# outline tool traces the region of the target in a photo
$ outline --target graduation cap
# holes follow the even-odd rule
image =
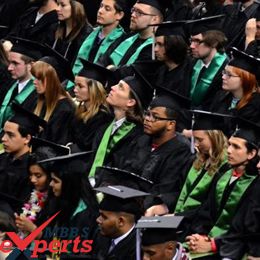
[[[9,121],[17,124],[26,128],[28,132],[29,131],[31,135],[34,135],[38,133],[39,131],[39,126],[45,128],[47,124],[47,122],[38,116],[31,112],[25,109],[20,105],[16,103],[12,103],[12,109],[13,109],[15,113],[14,116],[7,120]]]
[[[104,184],[109,185],[122,185],[144,191],[149,191],[153,185],[153,182],[137,174],[121,169],[113,167],[105,166],[97,167],[97,168],[95,176],[97,180],[96,185],[97,187],[101,185],[104,186]]]
[[[145,4],[153,7],[160,11],[163,15],[165,11],[165,7],[164,4],[163,6],[161,2],[165,0],[137,0],[137,2],[135,3]]]
[[[128,84],[136,98],[140,103],[141,104],[143,109],[147,108],[153,97],[154,89],[152,86],[139,70],[134,64],[130,65],[133,67],[134,72],[134,76],[129,76],[121,80]]]
[[[256,147],[256,149],[258,149],[260,144],[260,125],[247,120],[241,117],[236,117],[237,127],[235,131],[232,135],[232,136],[244,139],[249,143]]]
[[[60,53],[53,49],[49,46],[48,45],[44,45],[44,49],[43,53],[44,53],[43,57],[40,59],[39,60],[49,64],[50,65],[54,68],[60,80],[60,82],[62,82],[67,79],[71,81],[74,81],[74,74],[73,74],[71,66],[68,60],[61,55]]]
[[[231,115],[229,115],[211,112],[207,111],[197,110],[190,110],[190,111],[193,115],[193,119],[192,130],[223,130],[225,127],[225,119],[230,119],[235,118]]]
[[[165,36],[178,35],[183,37],[183,38],[185,37],[185,33],[183,27],[186,23],[186,21],[165,21],[167,22],[162,22],[164,23],[149,25],[152,26],[158,26],[155,33],[155,37],[161,36]]]
[[[86,152],[73,153],[65,155],[64,155],[38,161],[39,164],[52,162],[51,171],[60,173],[61,175],[64,174],[72,174],[77,173],[81,174],[87,171],[87,160],[89,156],[94,152],[92,151],[88,151]]]
[[[234,47],[231,47],[231,49],[232,59],[229,61],[228,65],[236,67],[242,69],[251,73],[255,75],[257,75],[260,65],[260,59],[258,59],[253,56],[241,51]]]
[[[37,42],[26,39],[16,37],[12,37],[9,39],[12,43],[11,52],[15,52],[29,57],[35,60],[36,60],[40,59],[43,55],[44,46],[41,44]]]
[[[188,98],[184,96],[183,96],[176,92],[166,88],[157,86],[156,89],[156,96],[152,101],[149,106],[150,108],[159,107],[165,107],[174,110],[179,111],[182,109],[189,109],[191,105],[191,100]]]
[[[211,30],[221,30],[221,20],[226,16],[223,14],[219,15],[207,17],[204,17],[199,19],[193,20],[188,20],[186,23],[190,32],[190,35],[195,35]]]
[[[123,212],[135,215],[138,218],[142,215],[144,211],[139,199],[149,195],[151,194],[147,193],[138,190],[123,186],[119,185],[115,185],[117,186],[112,186],[100,187],[93,189],[99,192],[101,192],[105,195],[99,206],[101,210],[116,212]]]
[[[112,71],[104,67],[99,65],[80,58],[81,63],[82,61],[83,67],[79,73],[78,76],[81,76],[89,79],[93,79],[100,82],[105,88],[107,84],[110,86],[111,86],[117,83],[117,82],[121,79],[117,77],[118,73]]]
[[[176,235],[178,232],[179,227],[184,217],[182,216],[157,216],[153,217],[142,217],[142,218],[138,220],[136,227],[138,229],[142,229],[142,245],[144,246],[148,246],[152,245],[159,244],[170,241],[175,241],[176,239]]]

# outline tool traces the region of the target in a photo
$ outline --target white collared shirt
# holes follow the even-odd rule
[[[126,233],[119,237],[115,239],[113,239],[115,246],[121,241],[129,235],[135,227],[135,225],[133,225],[133,227]]]
[[[112,136],[119,127],[120,129],[120,127],[124,122],[126,119],[125,117],[122,118],[114,122],[113,127],[111,134]]]
[[[173,258],[172,259],[172,260],[176,260],[178,255],[178,249],[176,247],[176,252]]]
[[[19,81],[18,84],[18,93],[22,93],[21,92],[30,80],[29,78],[28,80],[20,83]]]

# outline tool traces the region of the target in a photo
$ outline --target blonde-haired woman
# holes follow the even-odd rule
[[[48,63],[48,59],[45,59],[45,61],[38,61],[33,64],[31,72],[35,78],[34,83],[38,97],[37,104],[34,113],[42,118],[47,121],[47,127],[41,133],[40,137],[60,144],[67,144],[69,141],[68,134],[75,112],[75,107],[70,97],[62,87],[60,81],[59,76],[53,65]]]
[[[109,107],[106,101],[107,94],[103,84],[105,84],[97,75],[96,79],[90,79],[91,75],[90,70],[86,70],[83,68],[81,72],[75,78],[75,85],[74,89],[75,97],[79,104],[76,111],[76,117],[73,124],[71,135],[71,140],[74,145],[72,146],[74,149],[86,151],[91,150],[93,138],[94,138],[97,132],[106,127],[112,122],[113,118],[110,112]]]

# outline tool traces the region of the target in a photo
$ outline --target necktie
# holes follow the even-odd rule
[[[112,252],[116,245],[114,241],[114,239],[112,239],[110,247],[108,252],[110,252],[108,253]]]

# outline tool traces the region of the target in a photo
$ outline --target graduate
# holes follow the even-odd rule
[[[35,108],[37,99],[37,95],[35,91],[33,83],[33,79],[30,71],[32,66],[33,62],[41,58],[43,54],[41,51],[43,47],[35,42],[23,39],[13,39],[13,44],[10,51],[8,58],[9,62],[8,70],[11,74],[13,79],[16,80],[13,84],[9,89],[6,94],[1,105],[0,114],[0,131],[1,133],[5,121],[9,119],[13,114],[12,107],[12,102],[20,104],[26,109],[31,111]]]
[[[95,256],[99,259],[123,259],[136,260],[136,233],[135,226],[137,221],[143,214],[143,198],[150,194],[127,187],[118,185],[116,186],[99,187],[94,190],[104,193],[104,197],[99,206],[99,212],[100,214],[97,220],[99,227],[99,232],[98,237],[93,241],[96,243],[94,251]]]
[[[9,202],[5,199],[1,198],[0,209],[10,214],[11,216],[21,208],[21,205],[28,196],[30,194],[31,188],[28,177],[28,170],[30,149],[29,144],[33,135],[38,134],[40,126],[45,128],[46,122],[32,113],[17,105],[13,105],[13,109],[17,113],[4,124],[2,141],[5,152],[0,155],[0,192],[4,193],[5,197],[15,198],[17,202],[13,200]]]
[[[253,122],[260,123],[260,96],[257,92],[257,82],[256,78],[259,68],[260,64],[260,60],[253,57],[232,47],[232,58],[226,66],[222,73],[222,77],[223,81],[222,88],[216,95],[210,107],[211,111],[220,113],[229,114],[246,118]],[[229,129],[229,134],[233,132],[235,128],[235,125],[227,122]]]
[[[225,235],[229,229],[236,212],[238,212],[245,201],[252,196],[252,191],[258,186],[259,180],[258,170],[257,170],[256,166],[259,161],[257,157],[259,137],[259,126],[254,124],[251,122],[239,117],[237,129],[229,139],[229,145],[227,150],[228,156],[228,163],[233,167],[222,175],[222,176],[210,190],[208,195],[208,199],[204,204],[194,219],[189,234],[191,234],[185,238],[190,251],[197,257],[201,257],[201,259],[219,259],[218,251],[219,247],[217,238],[222,235]]]
[[[188,256],[185,252],[185,250],[182,246],[181,243],[177,242],[177,238],[176,234],[179,230],[179,227],[183,217],[169,216],[157,216],[155,217],[143,217],[137,222],[136,229],[139,229],[141,234],[140,238],[141,242],[141,252],[143,260],[188,260]],[[139,242],[137,239],[137,243]]]

